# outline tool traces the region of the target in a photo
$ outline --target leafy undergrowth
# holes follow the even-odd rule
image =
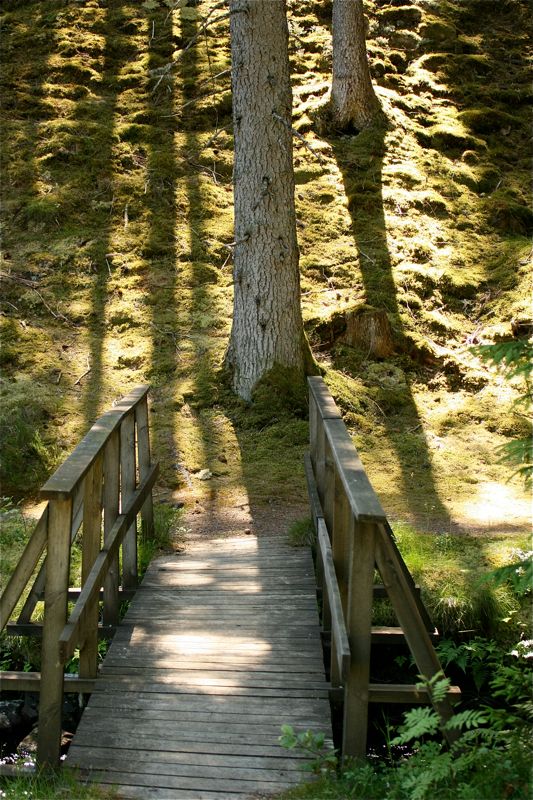
[[[270,499],[300,503],[305,497],[302,458],[308,431],[300,397],[289,408],[272,406],[273,391],[265,392],[250,409],[230,396],[219,373],[230,328],[232,292],[232,134],[227,17],[207,1],[173,10],[165,0],[3,3],[3,169],[5,241],[1,274],[3,336],[0,429],[7,444],[0,468],[4,494],[27,497],[110,403],[138,383],[151,383],[153,448],[162,466],[159,496],[233,504],[244,497],[253,507]],[[470,345],[513,335],[511,322],[529,314],[527,285],[530,244],[528,114],[531,92],[526,62],[528,6],[525,0],[416,1],[402,5],[367,2],[369,61],[387,122],[356,136],[321,131],[320,112],[328,91],[331,33],[329,4],[290,2],[290,46],[294,80],[294,126],[301,138],[294,139],[303,310],[310,342],[349,425],[375,488],[391,518],[426,531],[490,533],[520,547],[530,511],[520,485],[494,455],[496,447],[528,431],[528,423],[510,408],[518,388],[502,381],[470,352]],[[381,358],[348,344],[331,320],[370,309],[386,312],[393,346]],[[194,477],[206,468],[214,475],[208,482]]]

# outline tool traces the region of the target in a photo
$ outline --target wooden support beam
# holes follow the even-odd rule
[[[5,630],[8,636],[26,636],[42,638],[43,627],[42,623],[8,623]],[[112,638],[116,631],[116,626],[106,625],[98,625],[98,639],[107,639]],[[130,599],[133,593],[129,592],[125,594],[126,599]],[[77,595],[79,598],[79,591]]]
[[[19,599],[34,571],[46,545],[48,518],[48,506],[46,506],[16,566],[0,599],[0,631],[4,629]]]
[[[33,692],[41,692],[42,681],[40,672],[19,672],[9,671],[0,673],[0,691]],[[73,674],[65,674],[63,681],[63,691],[67,693],[90,693],[94,690],[95,679],[82,678]]]
[[[56,769],[59,767],[60,754],[61,720],[63,693],[63,662],[60,656],[59,638],[66,622],[67,612],[67,594],[69,582],[70,550],[70,536],[72,521],[72,498],[50,500],[49,509],[47,547],[48,561],[45,591],[45,604],[41,668],[43,686],[39,710],[38,744],[37,753],[40,766]]]
[[[415,684],[381,684],[369,683],[369,702],[375,703],[392,704],[405,704],[410,705],[431,703],[430,697],[425,687],[420,688]],[[461,698],[461,689],[457,686],[450,686],[447,693],[448,699],[450,703],[455,704],[459,702]],[[340,704],[344,703],[344,693],[343,689],[330,689],[330,697],[333,703]]]
[[[28,594],[17,620],[20,623],[30,623],[34,611],[37,603],[44,598],[44,590],[46,578],[46,556],[45,556],[33,585]],[[81,481],[77,486],[74,492],[73,499],[73,519],[71,529],[71,544],[75,539],[83,519],[83,511],[84,481]]]
[[[402,565],[398,559],[398,553],[385,526],[379,525],[376,549],[376,562],[384,584],[387,590],[397,617],[421,675],[429,679],[442,672],[442,668],[426,628],[425,620],[421,616],[416,598],[411,589],[411,583],[407,579]],[[441,703],[435,704],[435,708],[445,723],[452,716],[453,710],[449,701],[446,697]],[[450,742],[455,741],[456,732],[448,732],[446,736]]]
[[[358,522],[355,526],[350,558],[347,626],[351,655],[351,662],[349,674],[345,684],[344,717],[342,751],[343,757],[364,757],[366,753],[368,707],[368,692],[370,668],[371,626],[376,533],[374,524]]]

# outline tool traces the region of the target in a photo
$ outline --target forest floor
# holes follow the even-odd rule
[[[3,442],[0,469],[4,495],[31,500],[48,472],[66,456],[97,416],[136,384],[151,384],[153,450],[162,467],[157,496],[160,501],[185,504],[189,525],[238,530],[274,520],[279,529],[307,514],[302,457],[309,436],[303,400],[295,397],[291,410],[259,397],[250,408],[231,397],[219,373],[232,321],[232,137],[228,21],[224,10],[208,2],[183,4],[162,0],[56,0],[21,2],[5,0],[2,13],[4,251],[2,257],[0,426]],[[519,480],[498,460],[497,447],[529,431],[528,422],[511,407],[521,389],[490,370],[472,353],[471,346],[512,337],[517,321],[528,322],[532,218],[530,199],[529,112],[532,97],[528,56],[529,9],[526,0],[421,0],[365,4],[369,18],[368,49],[373,79],[388,122],[358,135],[321,134],[318,112],[327,97],[331,63],[330,4],[289,0],[290,51],[293,74],[296,190],[303,311],[308,337],[380,499],[393,521],[407,522],[422,532],[479,534],[500,542],[495,562],[527,544],[531,506]],[[392,348],[382,358],[348,345],[335,327],[344,314],[370,311],[385,310],[392,329]]]

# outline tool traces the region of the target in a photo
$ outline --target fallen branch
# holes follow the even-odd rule
[[[314,151],[303,135],[294,129],[288,122],[275,112],[273,112],[273,117],[280,122],[291,131],[292,135],[296,137],[311,153],[318,161],[324,167],[327,163],[326,161],[318,152]]]
[[[80,384],[81,380],[89,374],[92,370],[92,369],[89,364],[89,360],[87,357],[87,370],[81,375],[79,377],[74,383],[73,385],[75,386]]]

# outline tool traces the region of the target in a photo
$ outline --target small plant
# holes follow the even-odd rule
[[[314,733],[310,729],[297,734],[292,727],[288,725],[281,726],[282,734],[277,741],[288,750],[297,749],[308,755],[310,760],[306,761],[302,769],[317,775],[336,771],[338,764],[337,751],[332,748],[323,733]]]
[[[316,536],[311,518],[307,518],[295,522],[291,525],[288,532],[289,544],[294,547],[299,547],[314,546],[316,540]]]

